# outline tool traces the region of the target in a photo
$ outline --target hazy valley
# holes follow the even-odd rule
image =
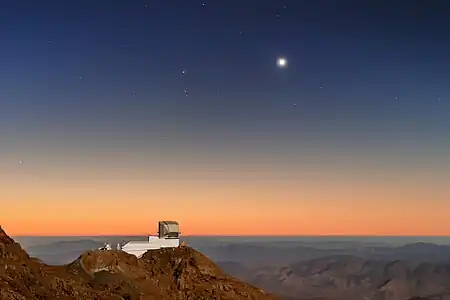
[[[380,238],[376,239],[352,238],[257,238],[231,237],[184,237],[187,244],[212,259],[225,272],[276,295],[283,299],[347,299],[388,300],[413,299],[418,296],[422,299],[450,299],[450,246],[445,238],[430,240],[441,244],[416,242],[422,238]],[[18,237],[17,241],[22,243],[25,250],[49,264],[66,264],[76,259],[82,252],[99,247],[106,241],[112,244],[131,239],[145,239],[145,237],[73,237],[45,238]]]

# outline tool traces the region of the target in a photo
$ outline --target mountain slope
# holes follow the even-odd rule
[[[413,263],[399,260],[391,261],[368,260],[350,256],[332,256],[308,261],[304,261],[281,268],[262,268],[254,272],[252,278],[246,277],[250,282],[286,298],[303,299],[337,299],[341,300],[352,299],[379,300],[401,300],[413,298],[420,299],[450,299],[450,265],[435,263]]]
[[[192,300],[211,299],[239,299],[274,300],[275,298],[261,290],[225,274],[212,262],[200,253],[188,247],[173,248],[149,251],[140,259],[120,251],[90,251],[85,253],[69,265],[59,266],[49,266],[36,259],[31,257],[0,228],[0,299],[30,300],[37,299],[93,299],[104,300],[135,299],[146,300],[159,299],[163,300],[180,299]]]

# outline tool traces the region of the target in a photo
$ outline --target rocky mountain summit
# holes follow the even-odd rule
[[[257,288],[236,279],[222,272],[215,264],[202,254],[188,247],[169,248],[149,251],[139,259],[122,251],[90,251],[83,254],[76,260],[65,266],[55,266],[47,265],[35,258],[30,257],[21,247],[0,228],[0,299],[16,300],[53,299],[134,300],[160,300],[178,299],[182,300],[233,299],[275,300],[276,298]]]

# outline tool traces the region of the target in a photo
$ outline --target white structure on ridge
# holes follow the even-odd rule
[[[152,250],[164,248],[174,248],[180,246],[180,233],[179,226],[178,222],[172,221],[158,221],[158,236],[149,236],[147,241],[129,241],[121,245],[119,244],[117,245],[117,249],[139,257],[149,250]],[[113,248],[108,244],[104,244],[106,245],[98,250],[110,250]]]

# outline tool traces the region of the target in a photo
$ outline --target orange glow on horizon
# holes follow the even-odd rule
[[[277,170],[265,173],[261,171],[252,173],[236,170],[213,175],[175,170],[158,173],[160,180],[144,180],[144,171],[135,171],[133,180],[127,179],[127,174],[120,173],[120,177],[101,181],[94,178],[100,173],[92,171],[89,176],[80,171],[64,178],[64,169],[49,170],[48,178],[22,176],[20,181],[11,180],[12,176],[1,178],[6,184],[0,191],[0,199],[4,199],[0,213],[1,225],[10,236],[37,235],[55,236],[62,235],[144,235],[156,233],[158,220],[175,220],[180,222],[182,235],[227,236],[306,236],[327,235],[364,236],[387,235],[450,235],[450,223],[446,214],[450,208],[448,193],[445,183],[405,177],[380,180],[355,176],[350,173],[320,173],[320,178],[311,177],[317,173],[294,174]],[[292,177],[285,176],[277,179],[277,174],[287,174]]]

